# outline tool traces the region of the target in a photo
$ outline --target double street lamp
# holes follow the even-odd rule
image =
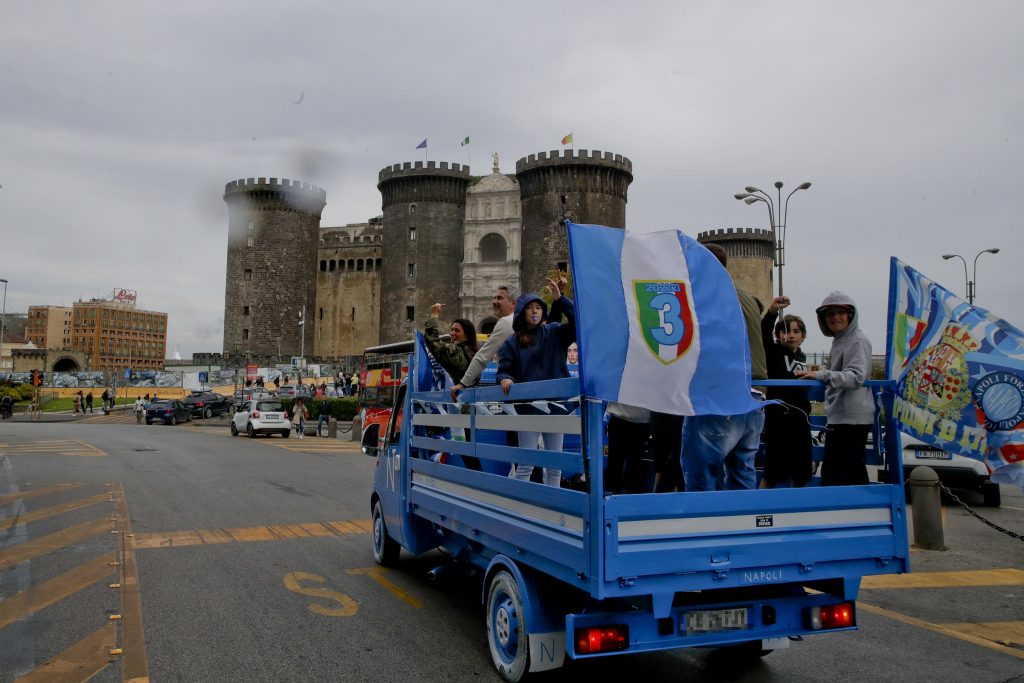
[[[968,277],[967,263],[963,256],[956,254],[946,254],[942,255],[942,259],[947,260],[958,258],[962,261],[965,273],[966,291],[969,304],[973,306],[974,299],[976,294],[976,276],[977,262],[980,255],[986,253],[997,254],[1001,250],[998,248],[990,248],[981,251],[974,257],[973,266],[972,277]]]
[[[781,196],[781,191],[784,185],[782,181],[777,181],[773,184],[777,192],[776,201],[766,192],[756,187],[750,186],[746,187],[744,193],[739,193],[733,196],[749,205],[761,202],[765,203],[768,209],[771,228],[775,263],[778,269],[778,297],[783,295],[783,272],[786,225],[788,214],[788,204],[792,195],[801,190],[805,190],[811,187],[811,182],[804,182],[791,191],[783,202]]]
[[[4,339],[5,335],[6,309],[6,297],[8,280],[0,278],[0,281],[3,285],[3,297],[2,312],[0,312],[0,364],[2,364]]]

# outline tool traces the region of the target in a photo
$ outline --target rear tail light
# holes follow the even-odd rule
[[[252,414],[253,419],[254,418],[258,418],[260,417],[260,413],[258,411],[254,411]]]
[[[816,630],[849,627],[854,625],[854,613],[853,604],[849,602],[836,604],[812,607],[809,611],[810,628]]]
[[[575,630],[576,653],[581,654],[593,654],[626,650],[629,644],[629,635],[628,626],[621,624],[597,627],[579,628]]]
[[[200,401],[195,404],[197,408],[198,407],[204,407],[204,403],[201,401]]]

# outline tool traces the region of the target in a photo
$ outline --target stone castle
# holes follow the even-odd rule
[[[229,208],[229,222],[223,351],[227,356],[266,359],[301,355],[326,361],[358,356],[368,347],[410,339],[424,323],[434,302],[444,303],[442,319],[467,318],[481,328],[492,322],[490,301],[498,285],[537,291],[550,273],[569,269],[564,219],[625,229],[627,190],[633,179],[631,160],[618,154],[580,149],[534,154],[518,160],[515,174],[502,174],[495,153],[490,175],[472,176],[468,166],[444,162],[407,162],[386,167],[377,174],[383,214],[365,222],[322,228],[319,221],[326,202],[326,190],[308,183],[278,178],[248,178],[227,183],[224,198]],[[772,240],[769,230],[732,229],[701,232],[699,241],[721,243],[730,255],[729,269],[736,283],[766,301],[771,295]]]

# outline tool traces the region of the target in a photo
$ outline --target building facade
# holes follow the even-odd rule
[[[128,368],[139,370],[158,370],[163,368],[166,351],[167,327],[168,317],[166,313],[139,309],[132,304],[97,299],[73,303],[70,351],[85,355],[89,360],[87,369],[94,371],[118,371]]]
[[[73,313],[73,307],[49,306],[43,306],[30,306],[28,310],[28,319],[26,327],[26,336],[37,348],[54,350],[71,348]]]

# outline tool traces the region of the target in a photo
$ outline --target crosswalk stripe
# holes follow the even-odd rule
[[[69,489],[81,485],[78,483],[62,483],[43,487],[36,489],[30,489],[22,492],[0,495],[0,505],[5,505],[14,501],[23,500]]]
[[[108,553],[39,585],[33,586],[5,600],[0,603],[0,630],[12,623],[35,613],[114,573],[116,569],[111,564],[117,560],[116,553]]]
[[[16,679],[14,683],[53,683],[57,681],[87,681],[104,669],[112,662],[108,651],[117,644],[117,629],[114,621],[107,624],[25,675]]]
[[[0,551],[0,571],[21,562],[88,539],[113,529],[113,523],[108,519],[99,518],[73,527],[67,528],[51,534],[10,547]]]
[[[15,516],[0,519],[0,530],[7,530],[18,524],[27,524],[71,511],[108,501],[109,493],[101,493],[92,496],[56,506],[49,507]]]
[[[60,441],[38,441],[15,445],[5,444],[0,444],[0,453],[12,455],[54,454],[72,456],[107,456],[106,452],[86,442],[78,440],[62,440]]]
[[[1024,571],[1017,569],[1007,568],[1000,569],[942,572],[922,572],[897,575],[880,575],[864,577],[861,584],[863,589],[889,589],[936,588],[979,586],[1001,586],[1024,585]]]

